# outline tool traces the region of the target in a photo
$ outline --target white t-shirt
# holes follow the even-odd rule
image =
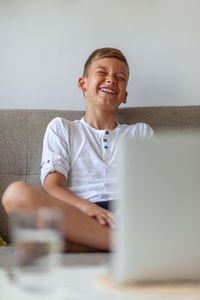
[[[46,176],[51,172],[57,171],[65,176],[66,180],[66,188],[81,198],[87,199],[93,202],[113,200],[116,200],[116,192],[113,187],[117,179],[114,171],[117,163],[117,143],[120,136],[148,138],[154,134],[151,127],[143,123],[139,123],[132,125],[119,124],[113,131],[103,130],[98,130],[90,126],[84,119],[72,121],[57,117],[50,122],[46,130],[43,142],[43,149],[41,167],[41,181],[43,185]]]

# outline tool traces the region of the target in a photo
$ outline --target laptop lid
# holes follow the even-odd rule
[[[122,139],[120,144],[119,165],[119,197],[120,201],[119,216],[119,226],[113,238],[113,243],[115,251],[112,257],[111,271],[114,279],[120,282],[136,281],[169,280],[200,279],[200,136],[196,135],[189,135],[169,136],[165,135],[147,140],[136,140]]]

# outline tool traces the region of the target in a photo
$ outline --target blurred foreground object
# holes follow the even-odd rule
[[[176,132],[172,134],[167,133],[148,140],[136,140],[122,139],[119,156],[119,226],[114,237],[114,243],[113,247],[116,251],[113,256],[112,273],[114,279],[120,283],[173,281],[200,281],[200,237],[199,233],[200,223],[199,213],[200,207],[200,133],[185,133]]]
[[[56,208],[42,208],[37,211],[17,214],[12,217],[12,232],[15,251],[15,264],[13,270],[14,280],[18,285],[24,289],[47,292],[52,290],[55,286],[55,270],[60,264],[60,257],[63,247],[63,242],[60,229],[62,217],[61,212]]]

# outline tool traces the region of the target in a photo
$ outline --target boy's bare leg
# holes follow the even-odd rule
[[[80,251],[88,251],[93,249],[97,249],[106,251],[110,250],[110,238],[111,230],[106,226],[101,226],[96,220],[89,217],[84,213],[80,210],[73,206],[67,203],[52,196],[40,189],[24,182],[15,182],[8,186],[3,195],[2,200],[5,209],[9,215],[24,210],[33,210],[37,209],[42,206],[51,207],[59,207],[62,211],[64,216],[63,227],[63,232],[64,236],[69,243],[68,246],[68,250],[74,251],[79,249],[74,244],[82,245],[80,247]]]

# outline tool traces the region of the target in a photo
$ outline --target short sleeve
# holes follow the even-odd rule
[[[154,135],[152,128],[147,124],[145,123],[137,123],[135,124],[129,125],[125,125],[127,126],[127,130],[126,135],[127,137],[135,139],[135,138],[144,139],[149,139],[155,136]]]
[[[68,130],[67,123],[63,119],[59,118],[54,118],[48,125],[44,137],[43,142],[43,146],[41,166],[41,174],[40,179],[43,186],[46,176],[50,173],[56,171],[64,175],[67,181],[69,169],[69,165],[70,158],[69,160],[68,137]]]
[[[138,127],[137,128],[137,133],[138,137],[139,137],[143,139],[148,139],[153,137],[154,135],[153,130],[148,124],[144,123],[137,123]]]

